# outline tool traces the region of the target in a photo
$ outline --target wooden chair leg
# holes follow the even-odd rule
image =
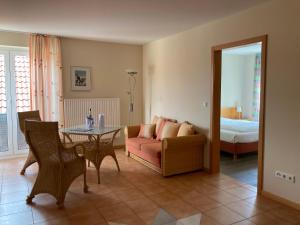
[[[34,184],[30,193],[27,197],[26,202],[28,204],[32,204],[32,200],[35,196],[37,194],[41,192],[39,192],[37,186],[38,188],[39,184],[40,178],[39,173]]]
[[[36,161],[33,155],[31,154],[33,153],[29,153],[29,155],[28,155],[24,165],[20,173],[22,175],[24,175],[27,168],[31,165],[36,162]]]

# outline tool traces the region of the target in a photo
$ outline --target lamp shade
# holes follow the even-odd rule
[[[125,70],[127,74],[132,76],[137,74],[137,71],[133,69],[127,69]]]

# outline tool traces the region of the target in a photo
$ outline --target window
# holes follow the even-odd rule
[[[252,116],[253,120],[258,121],[259,121],[260,103],[260,92],[261,86],[260,88],[261,82],[261,54],[257,54],[255,60],[255,72],[254,77],[253,100],[253,109]]]
[[[26,152],[28,149],[24,136],[20,131],[16,113],[22,111],[27,111],[31,109],[30,88],[30,72],[28,50],[23,48],[8,48],[4,47],[0,49],[0,155],[12,155]]]
[[[28,111],[30,110],[30,79],[29,62],[29,58],[28,56],[20,55],[16,55],[14,61],[15,65],[14,66],[15,70],[16,88],[16,102],[17,112]]]

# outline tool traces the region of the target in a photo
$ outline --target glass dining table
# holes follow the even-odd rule
[[[70,143],[74,143],[70,135],[74,135],[85,136],[87,137],[87,141],[82,142],[85,148],[84,155],[88,161],[93,163],[97,171],[98,184],[100,184],[100,167],[103,160],[106,156],[111,156],[114,160],[117,166],[118,171],[120,171],[119,163],[118,163],[114,149],[113,144],[115,138],[118,133],[123,127],[111,127],[97,128],[99,127],[88,128],[83,125],[77,125],[79,126],[74,126],[66,128],[61,128],[59,133],[62,133],[65,144],[67,139]],[[106,137],[109,136],[109,138]]]

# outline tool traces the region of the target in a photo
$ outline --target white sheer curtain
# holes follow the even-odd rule
[[[43,120],[52,121],[59,121],[60,126],[64,125],[63,124],[63,102],[62,79],[61,50],[60,44],[60,40],[58,37],[42,35],[38,34],[30,34],[30,60],[31,82],[31,89],[32,109],[36,109],[40,111],[41,116]]]

